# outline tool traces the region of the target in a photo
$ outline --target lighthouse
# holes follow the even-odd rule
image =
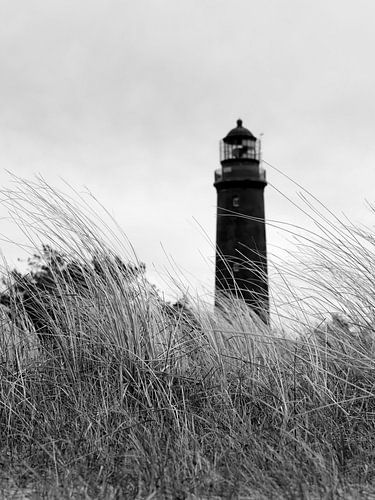
[[[220,142],[220,159],[221,167],[215,171],[215,181],[214,185],[217,191],[216,269],[215,280],[216,304],[220,301],[221,296],[234,296],[246,302],[263,320],[268,321],[268,291],[264,193],[264,189],[267,184],[265,171],[261,163],[261,153],[260,142],[248,129],[243,126],[242,120],[238,120],[236,125]]]

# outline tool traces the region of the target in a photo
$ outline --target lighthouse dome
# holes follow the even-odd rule
[[[254,135],[247,128],[243,127],[243,123],[241,119],[237,119],[237,126],[231,130],[223,140],[225,143],[230,144],[236,144],[243,139],[250,139],[254,140],[256,139]]]

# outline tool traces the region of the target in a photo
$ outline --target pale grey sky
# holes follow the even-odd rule
[[[0,187],[11,185],[6,169],[23,178],[41,174],[52,184],[61,185],[60,176],[79,190],[87,186],[115,216],[156,281],[153,265],[160,269],[167,263],[161,244],[185,273],[213,287],[213,250],[199,224],[214,243],[216,194],[213,185],[213,173],[219,162],[218,143],[240,117],[254,134],[264,133],[263,156],[338,213],[343,211],[353,220],[373,225],[372,216],[365,207],[364,200],[375,201],[375,66],[373,54],[375,45],[374,0],[283,0],[136,0],[0,0]],[[276,191],[295,198],[298,188],[268,167],[267,173],[270,184],[266,189],[266,213],[268,218],[306,225],[302,215]],[[283,244],[279,232],[268,228],[269,250]],[[6,256],[18,253],[4,246]],[[11,237],[13,230],[4,225]],[[0,207],[0,218],[6,211]]]

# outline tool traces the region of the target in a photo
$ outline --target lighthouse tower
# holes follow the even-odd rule
[[[220,143],[220,156],[221,168],[215,171],[215,181],[214,185],[217,191],[217,231],[215,291],[217,302],[221,295],[232,295],[245,301],[263,320],[268,321],[268,288],[264,198],[264,189],[267,183],[264,169],[261,164],[260,142],[247,128],[243,127],[242,120],[237,120],[237,126],[228,133]]]

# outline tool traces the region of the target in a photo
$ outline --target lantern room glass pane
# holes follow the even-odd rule
[[[220,146],[220,152],[221,160],[238,159],[250,159],[259,160],[259,155],[256,146],[256,140],[248,139],[237,139],[234,144],[229,144],[222,141]]]

